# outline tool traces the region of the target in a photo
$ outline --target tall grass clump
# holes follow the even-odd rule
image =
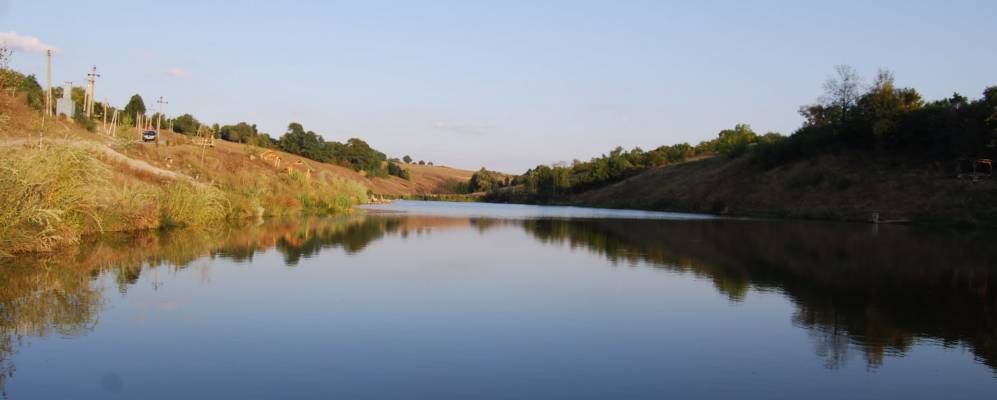
[[[66,145],[52,145],[36,149],[11,149],[0,151],[0,238],[0,255],[31,251],[47,251],[62,245],[76,243],[84,230],[100,230],[101,222],[98,212],[101,196],[99,192],[105,185],[109,172],[103,164],[85,150]]]
[[[367,188],[358,182],[329,175],[325,173],[319,173],[311,177],[296,171],[289,174],[287,178],[290,183],[292,192],[297,194],[297,199],[303,214],[336,214],[349,212],[354,205],[364,203],[367,198]]]
[[[164,188],[160,202],[161,208],[161,226],[167,227],[178,226],[203,226],[220,222],[229,215],[229,202],[224,192],[214,187],[177,181],[169,184]]]

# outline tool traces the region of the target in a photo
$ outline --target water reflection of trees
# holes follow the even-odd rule
[[[4,386],[6,379],[13,375],[15,369],[10,359],[18,344],[27,337],[55,334],[66,335],[77,335],[90,330],[94,323],[101,299],[100,293],[91,289],[92,272],[84,268],[35,268],[29,265],[0,266],[0,351],[0,391]]]
[[[267,249],[275,249],[288,267],[328,249],[338,248],[349,254],[363,251],[368,244],[390,234],[405,237],[433,234],[437,230],[459,228],[484,232],[497,227],[520,226],[541,242],[588,249],[616,263],[631,265],[639,262],[711,280],[717,289],[732,301],[744,300],[751,289],[781,292],[798,307],[792,321],[812,334],[817,353],[833,368],[847,361],[850,347],[859,347],[869,366],[878,366],[885,355],[906,353],[918,340],[936,340],[948,346],[966,346],[988,366],[997,369],[997,296],[992,289],[997,281],[997,249],[983,233],[942,233],[886,226],[876,231],[861,225],[758,221],[539,220],[520,221],[414,216],[372,216],[271,221],[262,224],[214,230],[153,231],[126,235],[112,235],[85,242],[71,251],[37,258],[0,261],[0,384],[15,371],[10,357],[24,338],[54,334],[73,336],[90,331],[101,309],[102,290],[93,280],[105,273],[123,294],[145,274],[159,268],[184,269],[203,257],[248,262]]]
[[[892,226],[875,228],[863,225],[757,221],[701,221],[535,220],[522,223],[526,230],[542,241],[587,248],[617,262],[645,261],[656,266],[711,279],[718,290],[735,302],[744,299],[750,288],[781,292],[797,305],[793,323],[809,330],[818,352],[832,368],[846,362],[850,345],[860,348],[869,366],[878,366],[885,355],[906,353],[917,340],[937,340],[948,346],[966,345],[979,360],[997,369],[997,295],[993,289],[997,283],[997,246],[992,246],[992,237],[986,233],[936,232]]]
[[[206,230],[195,229],[151,231],[129,234],[113,234],[87,240],[76,248],[62,253],[0,260],[0,391],[16,369],[10,360],[20,343],[29,338],[51,335],[76,336],[90,331],[96,322],[104,292],[94,282],[97,277],[107,273],[122,294],[145,273],[159,268],[184,269],[202,257],[221,258],[242,262],[252,260],[255,254],[274,247],[283,255],[286,264],[291,265],[324,249],[340,247],[349,253],[360,251],[370,242],[399,226],[398,221],[348,217],[275,221],[268,221],[262,224]]]

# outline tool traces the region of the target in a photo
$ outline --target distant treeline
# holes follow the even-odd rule
[[[994,157],[997,143],[997,86],[985,88],[982,98],[972,101],[956,93],[949,98],[926,103],[914,88],[896,88],[892,72],[880,71],[870,86],[863,84],[861,78],[849,66],[837,66],[836,75],[825,83],[825,93],[817,103],[803,106],[799,111],[805,119],[803,126],[787,137],[773,131],[759,136],[746,123],[721,131],[715,139],[704,141],[695,146],[685,143],[661,147],[648,151],[637,148],[628,151],[620,147],[588,161],[575,160],[570,164],[540,165],[512,178],[498,178],[498,174],[483,169],[475,173],[468,185],[468,191],[488,191],[485,200],[499,202],[555,202],[569,195],[608,185],[651,168],[701,157],[720,156],[732,159],[744,156],[751,157],[752,165],[762,168],[770,168],[822,154],[860,150],[883,155],[899,156],[919,162],[946,161],[961,157]]]
[[[466,189],[468,193],[488,192],[490,200],[502,200],[504,195],[528,196],[538,199],[548,199],[567,194],[581,192],[621,180],[649,168],[687,160],[698,156],[720,154],[732,157],[742,154],[751,144],[774,142],[785,138],[779,134],[772,132],[758,136],[748,125],[740,124],[733,129],[721,131],[716,139],[704,141],[695,146],[685,143],[660,147],[646,152],[639,147],[628,151],[620,147],[588,161],[575,160],[569,165],[562,163],[550,166],[540,165],[527,171],[522,175],[511,177],[483,168],[472,175]],[[515,191],[501,190],[508,187],[517,187]]]
[[[774,132],[761,135],[755,133],[749,125],[739,124],[733,128],[721,131],[715,139],[704,141],[694,146],[687,143],[663,146],[647,151],[638,147],[628,151],[621,147],[587,161],[574,160],[571,164],[540,165],[530,169],[522,175],[498,179],[499,174],[483,169],[475,173],[468,184],[470,192],[487,191],[486,201],[539,202],[555,200],[566,195],[583,192],[617,182],[650,168],[689,160],[698,157],[720,155],[733,158],[744,154],[749,148],[759,144],[771,144],[784,140],[784,136]]]

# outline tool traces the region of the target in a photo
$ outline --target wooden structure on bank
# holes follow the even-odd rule
[[[204,146],[213,148],[215,143],[214,140],[215,139],[213,135],[209,136],[203,137],[196,137],[192,139],[193,143],[198,146]]]
[[[311,168],[308,164],[300,160],[298,160],[293,163],[288,165],[286,170],[289,175],[296,171],[301,172],[305,174],[306,178],[311,178],[311,175],[315,170]]]
[[[282,160],[277,152],[270,150],[268,150],[263,152],[259,157],[265,162],[273,164],[275,168],[279,168]]]

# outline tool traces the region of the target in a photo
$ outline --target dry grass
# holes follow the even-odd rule
[[[80,149],[62,145],[54,145],[32,150],[4,148],[0,154],[0,187],[5,188],[0,194],[0,254],[24,251],[45,251],[58,246],[77,242],[81,232],[86,230],[101,229],[100,203],[109,173],[106,167],[87,152]]]
[[[398,196],[413,195],[448,194],[454,194],[456,187],[455,182],[467,182],[475,172],[471,171],[443,166],[435,166],[412,164],[399,164],[402,168],[408,170],[411,178],[407,180],[392,176],[381,178],[367,179],[367,184],[373,192],[378,194]]]
[[[203,185],[196,185],[184,182],[173,182],[168,184],[163,188],[159,203],[161,208],[161,225],[166,227],[175,226],[200,226],[218,222],[224,220],[229,214],[230,209],[229,202],[224,193],[219,189]]]

